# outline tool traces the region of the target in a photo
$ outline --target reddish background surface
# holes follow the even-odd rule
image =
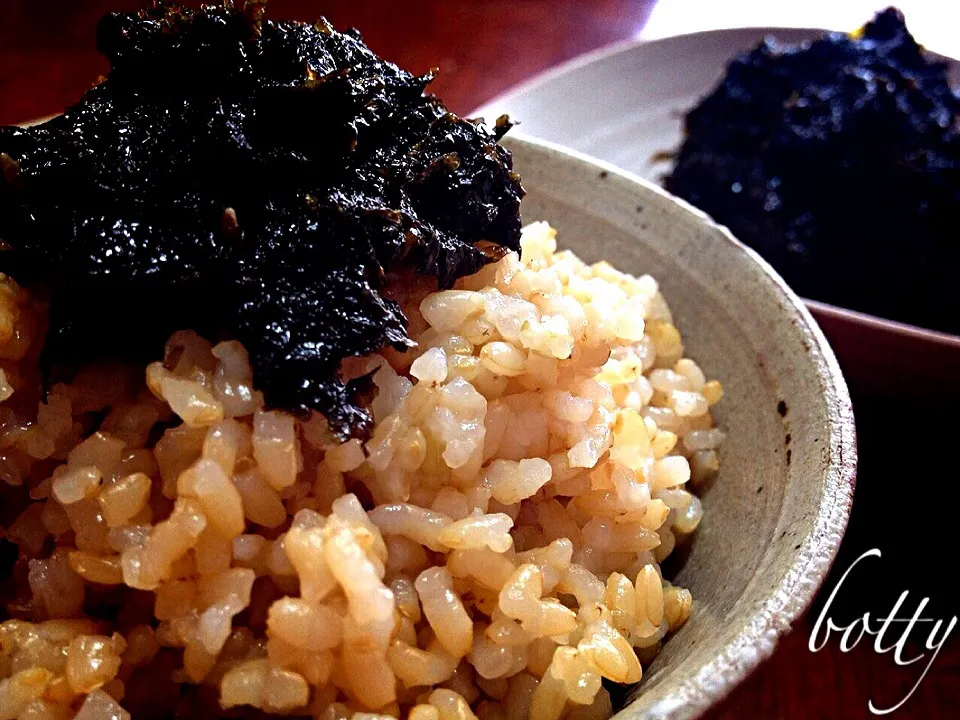
[[[642,26],[652,6],[651,0],[407,0],[330,1],[316,0],[270,0],[271,18],[312,20],[323,14],[337,27],[357,26],[372,49],[412,72],[424,72],[435,66],[441,71],[432,88],[455,111],[463,113],[507,87],[543,69],[588,50],[627,37]],[[145,0],[0,0],[0,125],[55,113],[89,87],[106,68],[94,49],[94,32],[98,18],[110,10],[130,11],[143,7]]]
[[[272,0],[271,18],[311,19],[325,13],[337,27],[359,26],[371,48],[413,72],[439,67],[441,73],[432,88],[456,111],[465,112],[510,86],[554,64],[609,43],[636,36],[651,12],[654,0],[455,0],[371,1]],[[882,397],[864,393],[855,396],[861,461],[854,515],[837,567],[840,571],[867,548],[882,547],[885,559],[846,587],[837,620],[868,611],[882,615],[901,591],[911,591],[910,611],[923,596],[933,597],[927,615],[948,618],[960,605],[956,594],[942,579],[954,572],[957,543],[948,512],[957,506],[956,467],[937,447],[953,448],[945,426],[924,422],[937,408],[937,398],[913,398],[903,378],[892,377]],[[865,641],[851,653],[841,653],[835,640],[815,655],[806,648],[813,619],[806,618],[784,639],[773,657],[709,716],[711,720],[739,718],[868,718],[868,698],[885,708],[899,701],[914,684],[927,660],[905,668],[897,667],[890,654],[876,655]],[[93,47],[97,19],[109,9],[130,10],[140,7],[140,0],[0,0],[0,124],[10,124],[55,113],[89,87],[106,68]],[[911,699],[893,717],[930,718],[960,717],[960,646],[954,641],[944,649]],[[915,424],[924,437],[911,439],[908,431]],[[945,392],[956,398],[956,387]]]

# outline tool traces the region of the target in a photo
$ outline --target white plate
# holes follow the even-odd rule
[[[682,139],[682,116],[716,85],[731,60],[769,36],[787,44],[812,39],[826,32],[821,29],[757,27],[698,32],[645,42],[632,40],[581,56],[506,92],[468,115],[492,120],[507,112],[523,133],[555,142],[616,165],[657,183],[670,168],[670,162],[656,157],[677,149]],[[951,82],[960,87],[960,62],[948,59]]]
[[[657,184],[671,166],[669,159],[655,159],[677,148],[682,140],[682,116],[716,85],[731,59],[771,35],[783,43],[798,42],[823,35],[820,29],[759,27],[706,31],[647,41],[630,40],[583,56],[532,79],[473,111],[470,115],[491,120],[507,112],[525,134],[555,142],[621,167]],[[824,329],[855,392],[888,395],[904,385],[890,378],[921,378],[933,393],[960,363],[960,338],[915,328],[808,300],[809,308]],[[960,88],[960,62],[930,53],[947,61],[952,85]]]

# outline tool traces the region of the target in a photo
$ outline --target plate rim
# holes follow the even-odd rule
[[[462,116],[475,119],[482,118],[487,125],[497,119],[491,115],[500,113],[497,109],[530,92],[538,90],[559,78],[600,61],[634,51],[640,47],[663,44],[696,37],[740,34],[745,32],[768,35],[785,32],[814,36],[830,32],[845,32],[840,30],[814,26],[789,26],[744,25],[735,27],[704,30],[693,30],[650,39],[635,37],[614,42],[586,52],[544,70],[519,83],[512,85]],[[886,318],[861,311],[807,298],[800,298],[815,317],[824,315],[845,324],[902,337],[912,341],[940,346],[960,352],[960,336],[936,329]],[[514,136],[521,135],[526,139],[535,139],[601,163],[606,161],[549,139],[524,131],[521,122],[513,132]],[[926,48],[920,45],[937,60],[954,66],[960,74],[960,59]],[[610,166],[635,176],[633,172],[610,163]]]
[[[833,32],[847,32],[842,29],[803,25],[790,26],[742,25],[737,27],[694,30],[654,38],[632,37],[606,44],[554,65],[526,79],[508,87],[469,111],[463,117],[470,118],[482,117],[484,112],[504,104],[510,99],[540,88],[557,78],[599,61],[632,51],[638,47],[663,44],[698,36],[714,36],[749,32],[771,34],[787,31],[793,33],[816,35]],[[960,66],[960,59],[928,48],[920,43],[925,52],[933,56],[939,61],[943,61]]]

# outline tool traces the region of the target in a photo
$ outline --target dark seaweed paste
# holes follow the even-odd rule
[[[268,404],[298,412],[319,410],[341,435],[364,433],[371,419],[336,373],[342,359],[409,344],[404,314],[383,292],[391,269],[403,268],[436,278],[441,288],[519,245],[521,186],[507,151],[497,144],[508,123],[490,129],[455,116],[425,90],[432,76],[412,76],[368,50],[357,31],[337,32],[324,19],[314,24],[270,21],[262,17],[263,2],[210,5],[196,11],[159,1],[138,14],[110,14],[99,24],[97,44],[112,66],[108,77],[59,117],[35,128],[0,128],[0,272],[49,294],[51,319],[42,361],[53,368],[111,356],[131,360],[156,359],[171,332],[189,327],[212,338],[227,337],[243,341]]]

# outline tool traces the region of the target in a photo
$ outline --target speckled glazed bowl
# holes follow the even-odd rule
[[[715,415],[728,436],[722,447],[720,476],[704,496],[705,513],[690,554],[674,579],[694,593],[692,619],[668,642],[617,718],[695,718],[712,706],[771,654],[777,642],[809,604],[831,565],[847,522],[852,499],[856,463],[855,432],[849,395],[835,357],[805,306],[766,262],[697,210],[639,178],[559,147],[512,133],[506,141],[528,194],[522,205],[524,222],[545,219],[559,230],[558,242],[590,261],[605,259],[624,271],[652,274],[660,283],[691,356],[724,385],[725,393]]]

